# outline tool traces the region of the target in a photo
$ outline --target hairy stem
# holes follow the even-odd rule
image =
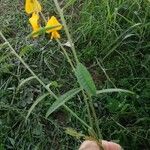
[[[82,89],[82,93],[84,97],[84,100],[86,107],[88,115],[89,122],[91,127],[93,128],[93,121],[91,115],[89,106],[86,95],[85,94],[83,90]]]
[[[69,63],[73,70],[74,72],[75,68],[73,64],[66,51],[62,44],[59,40],[60,39],[56,39],[56,40],[63,51],[63,52],[65,55]]]
[[[76,61],[77,64],[79,62],[76,52],[73,41],[72,42],[71,35],[70,34],[65,20],[62,9],[60,8],[58,0],[53,0],[58,11],[62,22],[64,27],[64,29],[66,33],[68,40],[71,45],[71,48]]]
[[[101,131],[100,130],[97,116],[96,115],[95,108],[94,110],[93,102],[91,96],[89,96],[89,102],[92,113],[94,118],[97,131],[98,135],[98,138],[101,139],[102,139]]]
[[[43,13],[41,11],[40,14],[45,23],[47,23],[47,21]]]

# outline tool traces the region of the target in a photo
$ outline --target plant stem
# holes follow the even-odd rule
[[[74,72],[75,70],[75,68],[73,64],[66,51],[59,39],[56,39],[56,40],[63,51],[69,63],[73,70]]]
[[[40,14],[45,23],[47,23],[47,21],[43,13],[41,11]]]
[[[76,61],[77,64],[79,62],[76,52],[74,45],[69,32],[65,19],[63,13],[62,9],[60,8],[58,0],[53,0],[59,13],[60,17],[64,27],[64,29],[66,33],[68,40],[71,45],[71,48]]]
[[[49,87],[47,87],[45,83],[36,75],[24,61],[16,52],[10,44],[9,42],[2,33],[0,30],[0,35],[2,38],[8,45],[12,52],[21,62],[27,69],[37,80],[38,82],[39,80],[39,83],[53,96],[57,101],[58,99],[58,97],[51,91]],[[68,111],[85,126],[89,128],[92,128],[87,124],[73,112],[69,107],[64,104],[65,105],[63,105],[66,110]]]
[[[66,110],[67,110],[75,117],[85,126],[89,129],[91,129],[91,127],[81,119],[68,107],[65,105],[63,105]]]
[[[102,139],[101,131],[100,130],[97,116],[96,115],[95,108],[94,110],[93,102],[91,96],[89,96],[89,102],[92,113],[94,118],[96,127],[98,134],[98,138],[101,139]]]
[[[83,90],[82,91],[82,95],[83,93],[84,100],[87,110],[89,122],[91,127],[93,128],[93,123],[91,115],[89,106],[86,95],[85,94]]]

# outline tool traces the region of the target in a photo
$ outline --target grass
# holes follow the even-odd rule
[[[134,96],[126,93],[107,93],[96,96],[93,100],[102,134],[104,139],[109,140],[115,140],[122,145],[125,150],[132,149],[137,150],[141,149],[148,150],[150,146],[150,130],[149,128],[150,120],[149,116],[150,112],[149,104],[150,92],[149,72],[150,73],[149,63],[150,59],[149,53],[150,45],[150,2],[147,0],[119,0],[114,2],[106,0],[99,1],[95,0],[75,1],[68,0],[60,4],[65,8],[64,12],[66,20],[73,38],[79,59],[89,70],[95,82],[97,89],[120,88],[126,89],[136,93]],[[35,100],[46,91],[36,80],[32,80],[17,90],[19,84],[22,80],[32,76],[25,67],[10,53],[10,49],[6,45],[1,45],[0,56],[0,142],[0,149],[18,149],[20,150],[33,149],[37,150],[46,149],[76,150],[82,141],[68,135],[64,132],[66,127],[71,127],[84,134],[88,134],[86,128],[75,118],[62,107],[56,111],[47,118],[45,118],[45,113],[55,100],[51,96],[47,97],[37,105],[28,119],[27,123],[24,122],[29,109]],[[24,4],[18,0],[4,0],[0,5],[1,16],[0,17],[0,26],[3,33],[18,53],[39,77],[47,84],[51,83],[51,89],[58,95],[63,94],[72,88],[77,87],[77,82],[66,59],[56,41],[50,42],[48,37],[41,36],[37,39],[26,39],[26,36],[30,34],[31,30],[28,20],[28,16],[24,13]],[[86,107],[81,95],[79,95],[66,103],[79,117],[88,122],[87,117]],[[59,15],[52,1],[44,0],[42,3],[45,15]],[[61,42],[66,43],[66,36],[62,30],[61,37]],[[66,47],[71,57],[70,49]],[[0,38],[1,44],[5,43]]]

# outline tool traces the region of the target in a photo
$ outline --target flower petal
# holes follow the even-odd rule
[[[34,12],[37,12],[35,13],[40,12],[41,12],[42,8],[39,2],[37,1],[39,0],[26,0],[25,7],[25,9],[26,13],[30,14]]]
[[[51,29],[45,32],[49,33],[54,31],[61,30],[62,29],[62,25],[60,24],[56,18],[57,17],[52,16],[48,21],[46,27],[46,28],[49,27],[56,26],[60,26],[53,29]]]
[[[31,19],[30,17],[29,21],[33,29],[33,32],[35,32],[39,30],[40,28],[39,23],[38,25],[39,15],[35,13],[33,13]],[[33,36],[36,37],[38,35]]]
[[[60,34],[56,31],[53,31],[51,37],[52,40],[53,38],[56,39],[60,38]]]

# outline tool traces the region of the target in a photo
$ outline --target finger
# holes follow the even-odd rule
[[[100,150],[100,149],[98,145],[95,141],[91,141],[87,140],[88,141],[84,141],[81,145],[79,149],[80,150]],[[104,149],[105,150],[121,150],[121,146],[120,145],[113,142],[109,142],[104,140],[102,140],[102,145]]]
[[[109,142],[104,140],[102,140],[102,145],[104,149],[105,150],[121,150],[122,149],[120,145],[113,142]]]
[[[100,150],[98,145],[95,141],[91,141],[87,140],[88,141],[84,141],[81,145],[79,149],[80,150]]]

